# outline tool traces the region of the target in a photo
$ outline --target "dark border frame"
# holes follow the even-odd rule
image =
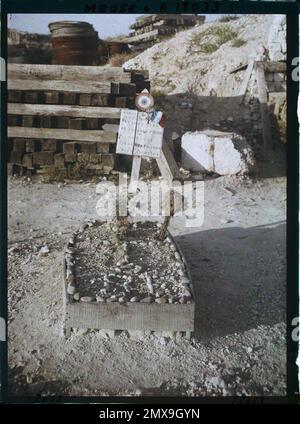
[[[298,384],[296,360],[298,352],[298,343],[291,340],[291,335],[293,328],[291,320],[299,315],[298,293],[299,281],[299,230],[298,226],[299,186],[298,180],[299,174],[299,140],[297,112],[297,101],[299,89],[299,82],[292,80],[291,76],[293,68],[292,59],[299,56],[299,3],[292,1],[287,2],[251,1],[242,0],[238,1],[196,1],[167,0],[163,1],[151,0],[130,1],[110,0],[5,0],[1,1],[1,56],[7,59],[7,13],[14,13],[158,13],[241,13],[264,14],[287,14],[287,114],[287,176],[288,180],[287,189],[287,396],[279,397],[249,397],[245,398],[231,397],[157,397],[71,397],[61,396],[36,398],[31,396],[7,396],[7,342],[0,342],[1,401],[5,403],[41,403],[45,404],[58,403],[105,403],[116,402],[141,404],[166,403],[177,404],[181,403],[216,404],[293,403],[299,402]],[[7,320],[7,209],[7,175],[6,171],[7,155],[7,146],[5,142],[7,135],[6,98],[7,83],[1,81],[1,129],[0,160],[1,193],[0,236],[1,250],[0,261],[0,316]],[[198,10],[190,9],[192,4],[199,6]],[[185,5],[189,8],[184,9]]]

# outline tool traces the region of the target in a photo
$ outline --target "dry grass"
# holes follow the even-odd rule
[[[197,52],[212,53],[218,50],[220,46],[229,41],[234,40],[238,36],[237,32],[233,31],[226,25],[224,26],[215,26],[211,27],[204,31],[194,33],[190,41],[190,47],[193,49],[198,49]]]

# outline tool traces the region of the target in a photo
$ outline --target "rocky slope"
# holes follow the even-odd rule
[[[249,56],[253,56],[258,59],[267,53],[270,32],[274,19],[272,15],[245,15],[239,18],[225,22],[218,22],[207,23],[179,33],[175,36],[152,47],[124,64],[126,69],[149,69],[152,91],[170,95],[174,94],[191,92],[203,96],[215,95],[220,96],[231,96],[235,92],[237,83],[235,74],[230,74],[230,71],[241,64],[246,62]]]

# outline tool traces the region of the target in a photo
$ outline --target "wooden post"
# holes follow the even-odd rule
[[[131,174],[131,178],[129,188],[129,192],[131,193],[135,193],[137,188],[139,177],[141,162],[141,156],[133,156],[132,169]]]
[[[246,69],[243,81],[240,87],[238,92],[238,96],[242,96],[241,97],[239,101],[239,104],[242,104],[246,93],[248,84],[253,70],[254,64],[254,59],[250,58],[248,64],[247,69]]]
[[[266,85],[264,66],[262,63],[256,63],[256,77],[258,88],[258,93],[259,97],[261,114],[263,130],[263,142],[265,147],[269,148],[272,144],[272,137],[271,132],[270,119],[268,107],[268,103],[267,84]]]

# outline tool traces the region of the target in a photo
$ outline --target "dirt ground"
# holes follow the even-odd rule
[[[109,331],[75,330],[68,340],[62,334],[62,252],[69,235],[88,219],[97,218],[95,206],[98,198],[94,183],[49,184],[17,178],[10,178],[8,195],[9,211],[8,221],[9,335],[9,389],[11,394],[99,395],[182,395],[186,396],[221,395],[286,395],[286,329],[285,324],[286,288],[286,177],[273,176],[268,178],[249,179],[234,177],[222,177],[205,181],[205,214],[204,225],[196,230],[186,228],[181,219],[171,222],[171,231],[182,249],[190,268],[195,290],[196,302],[195,333],[192,341],[179,337],[174,340],[165,335],[150,334],[129,336],[125,331],[114,337]],[[38,253],[43,245],[48,245],[49,253],[44,255]]]

